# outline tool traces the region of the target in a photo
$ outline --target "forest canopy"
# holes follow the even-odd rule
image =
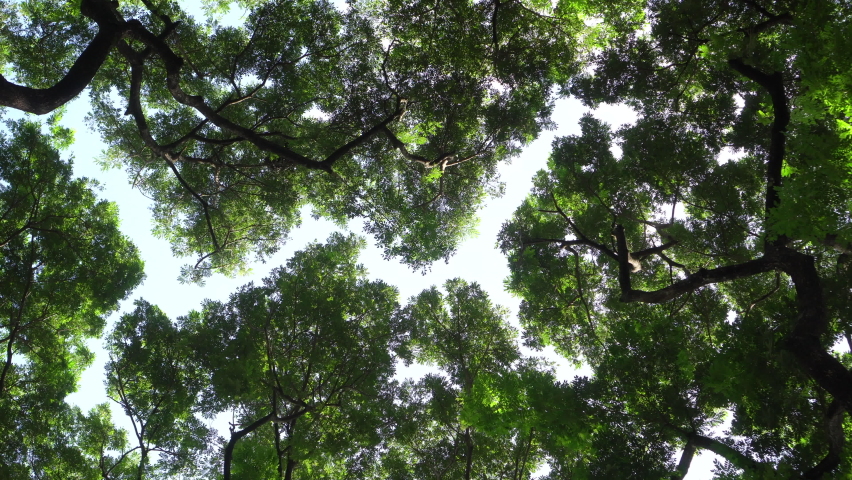
[[[307,0],[207,2],[205,18],[176,1],[33,1],[0,3],[0,104],[26,119],[7,121],[0,143],[0,346],[6,352],[0,377],[0,478],[151,479],[155,478],[408,479],[684,479],[698,451],[718,456],[713,479],[846,479],[852,470],[846,439],[852,402],[850,170],[852,163],[852,4],[835,0],[653,1],[351,1],[343,5]],[[137,248],[119,230],[114,204],[96,199],[93,180],[71,178],[70,164],[60,156],[73,137],[57,123],[66,104],[80,96],[89,98],[89,123],[107,145],[103,163],[126,171],[131,184],[153,201],[154,233],[170,242],[174,255],[193,258],[180,275],[183,282],[244,273],[251,258],[268,259],[287,239],[305,207],[341,226],[360,220],[386,255],[419,270],[451,257],[462,240],[474,234],[479,209],[503,190],[497,170],[551,125],[555,99],[573,97],[589,108],[604,104],[629,105],[639,116],[633,125],[610,125],[590,114],[582,117],[579,134],[558,138],[527,199],[508,216],[497,240],[510,265],[506,288],[521,300],[517,323],[476,283],[457,277],[401,302],[395,286],[369,277],[357,258],[366,240],[342,233],[306,247],[261,282],[170,316],[143,299],[104,332],[108,317],[143,279]],[[105,380],[110,398],[133,427],[117,428],[107,403],[85,413],[64,401],[93,357],[86,338],[103,338],[109,356]],[[559,382],[547,361],[522,353],[522,348],[552,347],[570,363],[587,363],[593,374]],[[432,365],[435,372],[418,379],[398,379],[396,368],[414,362]],[[231,7],[247,11],[240,25],[224,25],[217,20]],[[227,433],[210,428],[209,419],[226,414],[232,417]]]

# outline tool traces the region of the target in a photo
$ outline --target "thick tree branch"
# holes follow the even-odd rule
[[[685,445],[675,473],[671,477],[672,480],[682,480],[687,475],[696,451],[696,448],[692,438],[690,437]]]
[[[91,19],[98,24],[98,32],[89,44],[83,51],[62,79],[52,86],[44,89],[25,87],[10,82],[0,74],[0,105],[39,115],[48,113],[72,100],[88,86],[113,48],[124,33],[123,23],[114,15],[109,0],[83,0],[80,7],[82,15]]]
[[[822,345],[821,338],[828,329],[829,321],[825,306],[820,279],[813,257],[786,247],[782,247],[769,252],[778,259],[781,270],[790,276],[795,287],[798,311],[792,330],[781,343],[782,347],[792,353],[807,373],[824,389],[840,402],[847,411],[852,411],[852,374]]]
[[[776,240],[766,245],[766,253],[780,269],[790,276],[795,286],[798,306],[798,314],[791,332],[782,342],[782,347],[791,352],[810,376],[848,410],[852,411],[852,374],[832,355],[822,346],[821,337],[828,329],[828,322],[819,275],[814,264],[814,258],[784,246],[786,239],[780,235]],[[767,218],[780,201],[777,189],[781,184],[781,173],[785,152],[785,132],[790,120],[790,112],[781,73],[777,72],[770,75],[744,63],[741,59],[731,59],[728,64],[739,73],[763,87],[771,97],[774,113],[768,159],[765,214]]]
[[[696,433],[690,433],[687,440],[694,445],[694,447],[708,450],[722,457],[738,468],[754,472],[758,472],[772,467],[756,461],[742,453],[732,447],[712,438],[700,435]]]
[[[765,217],[769,217],[770,211],[778,205],[780,201],[778,189],[782,183],[782,170],[785,151],[786,135],[785,133],[790,120],[790,112],[783,82],[783,76],[779,71],[772,74],[767,74],[745,63],[740,59],[730,59],[729,64],[734,70],[763,87],[771,97],[774,113],[774,117],[771,129],[771,135],[766,174],[767,182],[766,188]],[[778,244],[784,243],[780,238]]]
[[[755,260],[733,265],[720,267],[710,270],[702,269],[682,280],[662,289],[654,291],[630,290],[626,291],[622,290],[621,300],[627,302],[639,302],[653,304],[666,302],[704,286],[712,284],[730,281],[774,270],[776,266],[764,257]],[[629,272],[626,273],[629,279]]]
[[[751,35],[756,35],[769,30],[778,25],[788,25],[792,24],[793,16],[789,13],[783,13],[772,17],[764,21],[754,25],[746,29],[743,29],[743,32],[750,36]]]
[[[272,422],[280,423],[292,421],[304,414],[308,410],[298,410],[291,414],[283,417],[277,417],[274,411],[252,423],[242,430],[234,431],[233,424],[231,427],[231,436],[228,443],[225,448],[223,458],[223,470],[224,480],[231,480],[231,466],[234,449],[237,441],[261,427],[267,423]]]
[[[223,458],[223,470],[224,480],[231,480],[231,466],[233,451],[237,441],[269,422],[275,417],[275,412],[272,412],[267,415],[257,420],[245,428],[235,432],[232,426],[231,436],[228,443],[225,448]]]
[[[466,460],[465,464],[464,479],[466,480],[470,480],[471,478],[473,461],[474,445],[471,433],[472,427],[467,427],[463,435],[465,444],[465,456]]]
[[[686,278],[660,290],[652,291],[633,290],[630,276],[634,269],[626,242],[623,226],[617,224],[613,231],[617,246],[617,257],[619,264],[619,284],[621,291],[621,300],[625,302],[663,303],[707,285],[743,278],[776,269],[778,265],[765,257],[738,264],[720,267],[710,270],[702,269]]]

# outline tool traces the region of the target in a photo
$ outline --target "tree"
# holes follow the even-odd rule
[[[125,448],[116,464],[130,459],[135,460],[135,478],[139,480],[177,474],[190,478],[203,478],[206,473],[202,469],[205,450],[212,449],[215,444],[215,434],[197,416],[200,412],[196,401],[205,385],[205,376],[193,362],[189,343],[182,333],[160,309],[142,300],[136,300],[136,310],[120,317],[106,341],[110,359],[106,367],[106,381],[110,398],[120,406],[132,424],[134,443],[133,448]],[[152,465],[152,455],[156,455],[156,462]]]
[[[33,113],[47,114],[88,88],[94,123],[110,146],[107,162],[124,167],[156,204],[157,232],[171,241],[176,253],[199,258],[184,277],[196,281],[213,272],[238,273],[252,253],[262,258],[276,250],[307,205],[333,221],[363,219],[384,249],[418,269],[449,255],[475,224],[474,213],[487,195],[500,192],[495,168],[547,125],[552,93],[576,95],[589,106],[622,101],[638,111],[637,124],[614,128],[588,114],[581,122],[581,134],[556,140],[548,170],[537,174],[534,191],[504,227],[499,242],[511,261],[510,290],[522,297],[521,320],[529,347],[551,345],[569,360],[589,362],[596,375],[561,383],[538,361],[520,356],[513,331],[478,286],[457,280],[423,293],[400,310],[392,286],[368,279],[355,260],[362,241],[341,235],[301,252],[260,286],[246,286],[226,301],[211,301],[176,322],[144,301],[111,334],[110,391],[134,423],[135,443],[112,426],[102,406],[85,415],[61,402],[88,357],[81,341],[102,329],[102,318],[142,275],[131,246],[114,230],[114,216],[58,163],[39,164],[69,137],[50,120],[53,137],[45,141],[29,123],[13,124],[0,199],[2,333],[7,355],[0,377],[0,429],[25,433],[0,440],[2,475],[24,477],[276,476],[280,478],[530,478],[535,467],[548,462],[548,478],[685,478],[699,449],[720,455],[717,479],[846,478],[852,467],[845,439],[852,399],[852,356],[831,350],[839,340],[852,345],[850,320],[850,153],[852,105],[849,5],[833,0],[546,2],[537,0],[352,2],[344,12],[323,1],[292,0],[241,2],[249,11],[244,26],[232,27],[196,20],[172,2],[153,0],[54,2],[36,0],[3,5],[1,104]],[[399,385],[393,378],[395,361],[416,359],[436,363],[442,372]],[[229,438],[212,440],[199,417],[232,412]]]
[[[411,333],[411,360],[440,367],[440,373],[429,374],[418,381],[406,381],[398,396],[394,433],[388,440],[387,452],[382,459],[382,472],[375,478],[422,479],[474,478],[489,479],[529,479],[541,460],[538,442],[540,436],[531,425],[509,415],[494,415],[500,396],[508,384],[517,388],[517,371],[522,359],[517,347],[516,331],[507,324],[507,310],[492,304],[479,285],[452,278],[444,284],[445,293],[434,287],[415,296],[399,314],[400,321]],[[522,402],[516,390],[509,401],[514,406]]]
[[[173,322],[156,307],[140,301],[135,312],[121,318],[110,338],[111,359],[108,369],[110,392],[133,422],[138,445],[126,452],[139,452],[138,479],[149,478],[156,472],[202,478],[219,477],[226,479],[253,476],[291,480],[301,478],[342,478],[364,466],[353,460],[379,443],[385,413],[394,397],[394,353],[404,339],[393,321],[397,291],[383,282],[367,280],[364,268],[355,262],[365,242],[357,237],[335,234],[326,245],[315,244],[298,253],[259,286],[245,285],[226,302],[207,301],[203,308]],[[197,465],[202,454],[218,445],[198,418],[211,418],[231,412],[230,434],[207,464]],[[148,467],[148,452],[160,452],[157,471]]]
[[[71,477],[82,461],[67,439],[76,431],[80,414],[69,407],[63,399],[75,390],[80,373],[91,363],[92,354],[84,341],[100,336],[107,315],[142,280],[142,263],[133,244],[118,231],[118,220],[114,204],[97,200],[91,189],[95,184],[87,179],[71,180],[71,165],[60,158],[58,150],[71,141],[70,132],[51,122],[46,126],[53,131],[48,135],[42,134],[37,124],[21,121],[7,123],[8,132],[0,138],[0,309],[0,344],[4,353],[0,368],[0,469],[4,477],[13,478],[41,475]]]
[[[573,79],[569,89],[589,104],[626,101],[640,112],[636,124],[615,130],[588,115],[581,121],[582,135],[556,140],[547,172],[539,172],[533,192],[503,229],[500,242],[511,262],[510,288],[524,298],[520,317],[534,344],[551,344],[569,358],[584,358],[593,365],[600,388],[589,401],[626,414],[628,421],[647,430],[634,438],[652,448],[654,441],[669,451],[655,461],[674,478],[684,477],[695,449],[710,449],[728,462],[717,471],[719,478],[818,478],[849,475],[849,452],[843,448],[845,413],[852,405],[850,359],[829,349],[847,333],[848,277],[848,111],[848,54],[837,54],[836,39],[841,38],[849,8],[839,3],[689,2],[649,2],[649,28],[621,36],[593,56],[594,70]],[[734,418],[727,438],[713,438],[710,430],[727,410]],[[741,151],[741,158],[721,159],[723,147]],[[665,464],[678,446],[683,450],[678,466]]]
[[[579,68],[574,56],[582,42],[584,3],[505,1],[350,2],[345,12],[324,1],[283,0],[244,3],[250,9],[244,26],[226,27],[192,18],[175,3],[147,0],[114,4],[104,0],[82,0],[78,16],[73,3],[33,2],[6,5],[7,25],[0,31],[10,48],[6,60],[26,87],[1,79],[0,104],[35,113],[48,112],[90,87],[93,121],[110,147],[109,162],[127,169],[136,186],[155,201],[156,233],[170,240],[177,256],[197,255],[198,261],[184,272],[184,278],[199,280],[214,270],[230,273],[242,271],[249,253],[264,258],[276,251],[290,229],[298,225],[302,206],[311,205],[315,214],[340,222],[362,217],[388,256],[397,256],[416,269],[452,254],[460,240],[473,232],[476,211],[486,197],[501,192],[495,168],[548,125],[550,87]]]

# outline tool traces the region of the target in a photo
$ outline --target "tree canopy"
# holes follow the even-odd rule
[[[80,412],[65,404],[64,397],[76,390],[79,374],[92,362],[92,353],[86,345],[85,339],[99,337],[104,328],[106,315],[142,280],[142,263],[133,244],[119,232],[114,205],[97,199],[91,189],[94,183],[86,179],[72,179],[70,164],[61,159],[58,150],[70,142],[70,132],[49,122],[53,134],[42,134],[38,124],[21,121],[7,123],[7,134],[0,136],[0,269],[0,345],[3,351],[0,373],[0,473],[5,478],[70,477],[83,462],[83,456],[66,437],[84,420]]]
[[[125,168],[136,186],[155,201],[156,233],[170,240],[176,255],[198,257],[183,273],[195,281],[214,271],[240,272],[251,253],[262,259],[276,251],[290,229],[299,224],[300,208],[309,204],[316,214],[340,222],[361,217],[389,256],[396,256],[417,269],[450,255],[475,226],[475,212],[486,198],[501,191],[495,168],[548,124],[551,87],[577,70],[584,5],[567,4],[554,8],[515,2],[350,2],[345,12],[324,1],[249,2],[245,23],[235,28],[192,18],[177,3],[149,1],[112,3],[106,0],[83,0],[78,6],[50,1],[6,5],[7,24],[0,32],[9,49],[4,59],[16,74],[12,81],[4,78],[0,104],[35,113],[50,112],[88,87],[92,104],[91,121],[110,147],[108,161]]]
[[[669,1],[350,1],[343,9],[325,0],[207,1],[207,19],[190,15],[180,3],[155,0],[32,1],[2,3],[0,105],[49,118],[8,122],[0,144],[0,345],[6,352],[0,373],[0,477],[20,478],[528,479],[684,479],[700,450],[718,455],[714,479],[821,479],[850,477],[852,458],[845,441],[852,409],[852,353],[850,310],[852,100],[851,5],[837,0]],[[591,108],[604,104],[627,104],[638,114],[635,124],[611,125],[589,113],[581,118],[579,134],[558,138],[528,197],[506,221],[497,240],[511,271],[505,287],[521,300],[517,326],[477,283],[456,277],[400,303],[395,286],[370,277],[357,258],[366,240],[343,233],[304,248],[262,282],[185,309],[177,319],[141,299],[106,334],[108,394],[132,430],[117,428],[106,403],[85,414],[64,401],[93,357],[84,340],[102,335],[106,316],[143,278],[136,248],[118,230],[114,205],[96,199],[89,179],[74,179],[58,152],[74,140],[56,121],[66,104],[83,92],[89,95],[90,123],[108,145],[103,163],[127,170],[131,183],[154,202],[155,232],[171,243],[174,254],[196,258],[181,274],[184,281],[243,272],[251,256],[265,259],[280,247],[306,207],[341,226],[357,218],[385,252],[418,270],[451,256],[461,241],[474,233],[477,209],[503,189],[496,170],[547,127],[555,98],[572,96]],[[593,374],[560,382],[550,364],[525,350],[549,347],[573,364],[587,363]],[[398,365],[429,364],[433,371],[419,379],[396,378]],[[225,25],[216,19],[229,8],[246,9],[242,25]]]
[[[524,298],[520,316],[533,344],[551,344],[568,356],[580,355],[594,366],[601,397],[647,429],[640,435],[669,449],[658,461],[669,461],[676,445],[683,447],[677,478],[683,477],[695,448],[708,449],[724,458],[729,478],[744,469],[746,478],[823,478],[829,474],[848,476],[849,463],[843,449],[845,414],[852,405],[849,357],[831,352],[833,344],[850,339],[846,314],[850,284],[848,278],[849,137],[845,126],[850,113],[845,76],[849,63],[834,52],[831,39],[846,22],[848,6],[838,3],[762,3],[651,2],[648,29],[620,38],[594,54],[590,70],[573,79],[568,89],[588,103],[625,101],[641,114],[636,124],[615,129],[587,115],[581,122],[582,134],[555,141],[548,171],[538,174],[534,192],[505,226],[500,241],[512,264],[510,288]],[[727,438],[707,437],[726,410],[734,416]],[[739,153],[735,158],[723,158],[725,148]],[[640,72],[647,81],[634,81]]]

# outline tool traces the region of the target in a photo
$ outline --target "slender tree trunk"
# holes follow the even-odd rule
[[[696,449],[692,439],[689,439],[684,447],[684,449],[677,467],[676,473],[671,476],[672,480],[682,480],[687,474],[691,465]]]
[[[291,458],[291,452],[288,448],[286,456],[286,469],[284,475],[284,480],[292,480],[293,472],[297,463]]]
[[[464,476],[465,480],[470,480],[472,472],[472,463],[473,459],[474,447],[473,441],[471,435],[471,427],[467,427],[464,434],[464,439],[466,446],[466,460],[465,471]]]
[[[277,423],[273,423],[274,441],[276,450],[276,454],[278,466],[278,475],[279,479],[284,479],[284,462],[283,458],[285,452],[282,452],[280,442],[280,431],[279,427]]]

